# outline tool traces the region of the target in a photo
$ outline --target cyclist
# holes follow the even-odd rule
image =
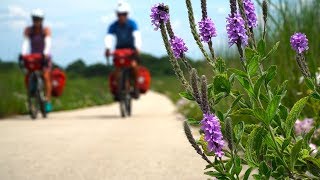
[[[43,60],[42,64],[43,70],[42,68],[43,77],[45,85],[45,91],[46,99],[45,110],[48,112],[52,111],[51,98],[51,92],[52,88],[51,81],[51,74],[52,64],[50,55],[51,51],[51,32],[49,27],[44,27],[43,25],[44,15],[44,11],[40,9],[36,9],[32,11],[31,16],[33,24],[25,29],[24,32],[24,39],[23,41],[21,55],[26,55],[30,53],[36,53],[43,54]],[[21,57],[20,60],[22,59]]]
[[[141,34],[139,30],[136,22],[128,17],[130,10],[130,5],[125,2],[119,2],[116,10],[116,14],[118,18],[115,22],[111,24],[109,28],[105,37],[105,45],[106,49],[105,54],[108,59],[111,54],[111,49],[113,45],[113,37],[116,36],[116,49],[133,49],[136,53],[136,57],[132,59],[132,64],[133,74],[132,72],[133,77],[132,78],[136,79],[138,72],[138,56],[142,45]],[[139,91],[135,82],[134,87],[134,98],[139,98]],[[118,80],[120,69],[116,69],[116,76]],[[117,97],[114,98],[117,99]]]

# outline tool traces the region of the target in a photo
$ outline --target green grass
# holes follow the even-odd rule
[[[107,78],[97,77],[90,78],[77,78],[67,79],[67,83],[65,88],[64,93],[61,97],[52,99],[53,105],[55,111],[64,110],[69,110],[73,109],[105,104],[112,102],[112,98],[109,92]],[[1,96],[0,107],[0,118],[16,114],[23,114],[27,113],[26,99],[26,92],[24,84],[23,75],[16,66],[12,66],[6,69],[2,68],[0,72],[0,92]]]

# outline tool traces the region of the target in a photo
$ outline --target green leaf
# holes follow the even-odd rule
[[[267,110],[268,124],[270,124],[270,123],[273,119],[276,114],[278,109],[279,109],[279,106],[282,98],[280,97],[282,96],[276,95],[278,96],[274,96],[270,103],[268,105]]]
[[[231,108],[231,109],[235,107],[241,99],[243,96],[244,95],[239,95],[233,102]]]
[[[190,92],[180,92],[179,95],[184,98],[188,100],[193,101],[195,100],[193,96]]]
[[[295,164],[298,158],[299,153],[302,147],[302,144],[303,140],[299,140],[293,147],[291,150],[290,159],[290,165],[291,169],[294,169]]]
[[[254,116],[259,120],[264,123],[268,126],[270,124],[270,120],[269,122],[267,114],[264,109],[260,108],[255,108],[254,111]]]
[[[312,137],[316,129],[314,126],[304,137],[303,139],[304,143],[305,146],[308,147],[309,147],[309,144]]]
[[[246,73],[246,72],[243,71],[238,69],[230,68],[229,67],[229,71],[230,71],[235,74],[237,75],[235,76],[247,78],[248,77]]]
[[[312,157],[309,157],[304,159],[306,161],[308,169],[312,174],[318,177],[320,176],[320,159],[317,159]]]
[[[288,80],[284,81],[281,85],[282,86],[279,86],[276,92],[277,95],[285,96],[286,92],[287,92],[286,89],[288,82]]]
[[[318,100],[320,100],[320,96],[317,92],[313,92],[310,96],[315,99]]]
[[[247,169],[244,175],[243,180],[248,180],[251,173],[253,169],[253,167],[251,167]]]
[[[193,118],[188,118],[187,121],[189,125],[195,126],[199,126],[200,125],[200,121],[197,120]]]
[[[270,67],[267,71],[265,82],[267,84],[269,84],[271,80],[275,77],[277,69],[277,66],[274,65]]]
[[[269,175],[270,177],[270,170],[265,161],[262,161],[259,166],[259,173],[264,175],[268,177]]]
[[[280,105],[279,108],[279,114],[281,118],[282,119],[286,119],[288,116],[288,110],[284,105]]]
[[[253,116],[254,114],[252,109],[246,108],[242,108],[238,110],[231,114],[234,115],[249,115]]]
[[[286,149],[291,142],[291,137],[289,137],[285,139],[282,144],[281,148],[282,152]]]
[[[305,81],[308,88],[312,90],[315,90],[315,85],[313,84],[315,84],[313,79],[311,78],[306,78]]]
[[[242,121],[243,122],[239,122],[238,124],[234,126],[234,136],[236,140],[236,144],[238,144],[241,140],[242,136],[244,132],[244,122]]]
[[[257,96],[255,97],[259,97],[260,93],[260,90],[263,83],[265,81],[266,75],[264,75],[260,77],[256,82],[254,86],[254,94]]]
[[[217,58],[215,65],[216,70],[221,74],[225,73],[226,69],[226,65],[224,60],[223,59],[219,57],[220,58]]]
[[[242,168],[241,164],[241,160],[237,155],[235,158],[234,170],[235,174],[239,175],[241,172]]]
[[[258,54],[258,52],[253,49],[252,49],[248,47],[246,48],[245,49],[245,56],[247,60],[249,60],[253,58],[254,56]]]
[[[216,75],[213,81],[214,88],[215,94],[218,94],[222,92],[229,94],[231,90],[231,85],[229,81],[226,77],[222,75],[218,75],[217,77]]]
[[[277,42],[269,52],[261,61],[263,61],[267,59],[278,49],[280,42]]]
[[[296,103],[295,104],[288,115],[287,119],[286,120],[286,137],[289,137],[291,134],[292,129],[295,123],[299,116],[306,104],[309,99],[309,97],[305,97],[301,99]]]
[[[258,46],[257,49],[260,55],[263,57],[266,55],[266,44],[264,40],[262,39],[258,42]]]
[[[248,61],[248,66],[247,64],[248,70],[248,72],[250,76],[251,76],[255,75],[259,67],[259,58],[261,57],[257,55],[255,56]]]
[[[217,111],[216,114],[220,121],[224,122],[224,116],[222,112],[221,111]]]
[[[239,77],[237,77],[238,80],[241,85],[250,95],[254,95],[254,91],[250,85],[249,80],[248,82],[247,78]]]
[[[260,127],[256,127],[250,134],[248,137],[247,141],[245,154],[245,158],[249,166],[250,165],[252,167],[258,167],[260,163],[258,159],[258,155],[260,155],[260,152],[263,141],[264,138],[267,133],[264,128]]]

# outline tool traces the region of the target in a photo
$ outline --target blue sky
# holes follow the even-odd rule
[[[52,52],[55,62],[64,66],[78,58],[84,58],[88,64],[100,62],[105,62],[103,54],[104,50],[103,39],[109,24],[116,19],[114,10],[118,0],[93,0],[89,1],[67,0],[1,0],[0,5],[0,46],[0,58],[6,60],[15,59],[20,51],[23,28],[31,23],[29,13],[33,8],[41,8],[45,10],[46,14],[46,19],[45,24],[51,27],[53,35],[53,48]],[[132,5],[132,10],[131,17],[137,21],[143,36],[143,46],[142,51],[158,56],[166,55],[159,33],[154,31],[149,18],[150,6],[161,1],[155,0],[126,0]],[[189,48],[188,56],[195,58],[202,58],[194,42],[187,22],[187,11],[183,0],[161,0],[170,6],[173,27],[177,35],[185,39],[186,43]],[[229,10],[228,0],[208,0],[208,7],[209,14],[213,19],[217,27],[219,37],[213,40],[216,47],[223,48],[227,48],[227,40],[225,34],[225,19]],[[199,0],[193,1],[196,15],[197,22],[201,17]]]

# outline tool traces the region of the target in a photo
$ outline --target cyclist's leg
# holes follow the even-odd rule
[[[43,75],[45,86],[45,91],[46,99],[47,101],[51,101],[51,95],[52,89],[51,76],[52,64],[51,59],[48,59],[46,64],[44,66],[43,71]]]
[[[139,60],[135,59],[133,60],[132,61],[132,67],[131,76],[133,80],[134,93],[134,97],[137,98],[139,98],[139,90],[137,81],[138,75],[139,66],[138,61]]]

